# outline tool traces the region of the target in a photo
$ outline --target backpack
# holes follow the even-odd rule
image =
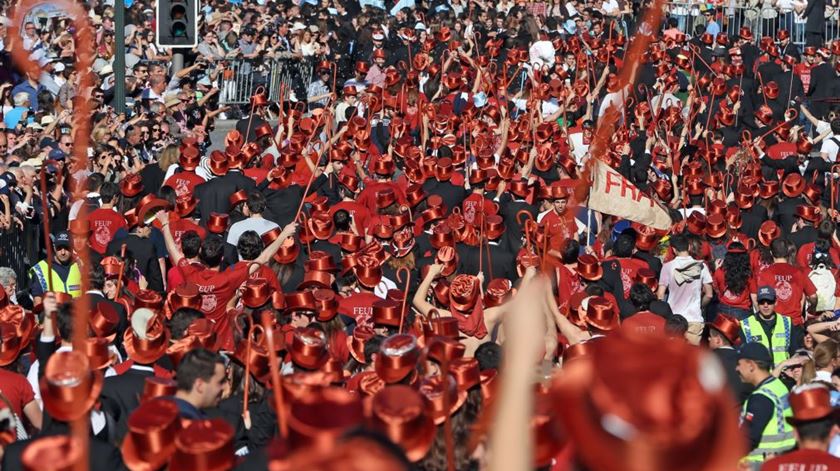
[[[817,292],[817,297],[816,312],[833,311],[835,306],[836,301],[835,292],[837,283],[834,274],[824,264],[820,263],[807,275],[816,288]]]

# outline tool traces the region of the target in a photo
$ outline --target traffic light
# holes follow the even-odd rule
[[[197,46],[198,26],[197,18],[198,12],[198,5],[197,0],[162,0],[157,3],[157,45],[167,47],[193,47]]]

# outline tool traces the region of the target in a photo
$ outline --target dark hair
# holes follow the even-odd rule
[[[809,440],[816,441],[824,441],[828,439],[831,431],[835,423],[833,419],[830,417],[822,419],[803,423],[795,426],[795,428],[798,433],[800,442]]]
[[[771,253],[774,258],[787,258],[789,253],[787,244],[786,239],[782,238],[777,239],[773,240],[770,247]]]
[[[246,204],[250,212],[253,213],[259,214],[264,212],[266,208],[266,202],[265,197],[261,192],[255,191],[248,194],[247,197]]]
[[[684,316],[676,314],[666,318],[665,326],[665,332],[667,336],[674,337],[679,337],[684,336],[688,329],[688,322]]]
[[[834,222],[828,219],[827,219],[820,222],[817,227],[817,234],[819,239],[831,240],[833,234],[834,234],[836,226]]]
[[[201,261],[211,268],[219,266],[223,258],[224,246],[224,242],[219,235],[211,234],[206,237],[201,247],[200,254]]]
[[[342,209],[335,212],[333,216],[333,222],[337,231],[350,231],[350,226],[351,218],[349,212]]]
[[[181,235],[181,247],[184,257],[189,258],[197,257],[200,251],[202,243],[199,235],[194,231],[187,231]]]
[[[101,184],[99,191],[101,201],[106,204],[110,204],[114,203],[115,197],[120,192],[118,185],[112,182],[105,182]]]
[[[565,264],[572,263],[576,262],[580,251],[580,244],[577,240],[573,239],[567,239],[563,246],[561,255],[562,262]]]
[[[710,338],[714,336],[714,337],[719,338],[724,345],[729,346],[731,345],[731,341],[724,335],[721,332],[714,328],[710,328],[709,331],[709,336]]]
[[[208,382],[215,372],[215,365],[220,364],[224,365],[224,360],[221,355],[215,353],[203,348],[198,348],[189,351],[185,354],[178,366],[175,377],[177,385],[177,389],[181,391],[191,391],[197,379],[201,379]]]
[[[831,121],[830,126],[833,134],[840,134],[840,118],[835,118],[835,119]]]
[[[378,353],[380,349],[381,344],[385,339],[385,337],[380,335],[376,335],[368,340],[364,343],[364,356],[366,364],[372,364],[373,360],[373,355]]]
[[[480,370],[494,369],[498,369],[501,363],[502,349],[500,345],[494,342],[485,342],[475,349],[474,357],[478,362]]]
[[[629,298],[633,306],[639,311],[644,311],[649,310],[650,304],[657,299],[650,287],[643,283],[637,282],[630,287]]]
[[[241,235],[237,244],[237,250],[242,260],[254,260],[259,256],[263,249],[264,245],[258,233],[252,230],[250,230],[245,232]]]
[[[89,274],[89,278],[90,288],[96,290],[102,290],[104,287],[106,277],[104,268],[100,264],[96,263],[91,266]]]
[[[86,182],[86,187],[88,191],[95,191],[101,187],[105,179],[104,174],[98,173],[93,173],[87,177]]]
[[[752,277],[752,272],[749,255],[748,253],[739,253],[727,252],[724,258],[722,267],[724,272],[724,278],[726,289],[730,292],[737,295],[744,292],[747,287],[748,280]]]
[[[65,303],[58,306],[56,317],[56,328],[61,338],[66,341],[70,341],[72,339],[74,318],[73,313],[73,305],[70,303]]]
[[[677,252],[684,252],[688,251],[689,243],[687,237],[683,234],[676,234],[671,237],[670,242],[670,246]]]
[[[635,245],[635,239],[632,234],[622,233],[616,239],[613,245],[613,254],[617,257],[622,258],[631,257],[633,249]]]
[[[168,323],[172,340],[178,340],[183,338],[185,333],[189,326],[194,321],[205,317],[201,311],[191,308],[186,307],[177,309],[173,314]]]

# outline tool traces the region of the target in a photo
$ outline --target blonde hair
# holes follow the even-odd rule
[[[813,353],[813,359],[806,362],[803,366],[802,379],[802,383],[810,382],[814,380],[817,371],[830,367],[833,360],[837,357],[840,350],[840,344],[832,339],[828,339],[815,346]]]
[[[159,158],[158,163],[159,167],[165,172],[171,165],[177,163],[179,159],[180,155],[178,146],[172,145],[168,145],[162,152]]]

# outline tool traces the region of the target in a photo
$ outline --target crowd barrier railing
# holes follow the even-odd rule
[[[313,61],[305,59],[238,59],[229,61],[222,75],[220,95],[220,103],[224,105],[239,105],[249,103],[250,98],[258,87],[264,88],[270,101],[287,100],[294,91],[299,100],[301,87],[304,92],[312,77]]]

